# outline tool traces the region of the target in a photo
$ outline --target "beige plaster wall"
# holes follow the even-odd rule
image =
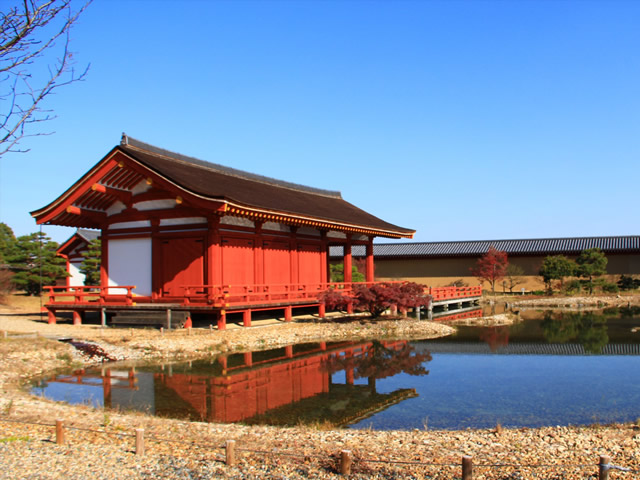
[[[477,258],[472,257],[468,258],[400,259],[375,259],[375,280],[405,280],[432,286],[445,286],[459,279],[472,286],[480,283],[477,278],[473,277],[469,271],[476,265]],[[544,258],[543,256],[510,256],[509,262],[522,268],[525,272],[524,283],[515,287],[514,291],[519,291],[524,287],[527,291],[544,289],[544,284],[538,273],[539,268]],[[640,254],[633,255],[608,255],[608,277],[610,281],[617,281],[621,274],[630,275],[640,275]],[[503,291],[502,283],[496,285],[496,291]],[[488,283],[484,282],[483,287],[490,288]]]

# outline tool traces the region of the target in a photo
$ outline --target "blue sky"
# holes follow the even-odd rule
[[[22,147],[31,151],[0,158],[0,219],[21,235],[38,230],[28,212],[50,203],[118,143],[122,132],[146,142],[187,155],[284,180],[340,191],[345,199],[391,223],[417,230],[415,241],[434,241],[640,234],[637,192],[640,174],[640,2],[634,1],[243,1],[95,0],[73,31],[72,45],[79,67],[91,63],[88,79],[58,92],[47,104],[59,117],[42,128],[56,134],[24,140]],[[43,230],[61,242],[73,233],[72,229],[45,226]]]

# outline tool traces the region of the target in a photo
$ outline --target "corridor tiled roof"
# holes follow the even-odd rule
[[[374,244],[374,256],[378,258],[405,257],[446,257],[477,256],[484,255],[491,246],[510,255],[553,255],[557,254],[576,255],[583,250],[593,248],[599,248],[606,253],[621,253],[640,252],[640,236],[610,236],[608,237],[590,237],[499,240],[464,241],[405,243],[382,243]],[[365,246],[355,244],[352,248],[352,256],[365,256]],[[342,246],[333,246],[330,251],[330,257],[337,257],[342,256]]]

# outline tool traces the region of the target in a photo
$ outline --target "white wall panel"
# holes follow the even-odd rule
[[[120,222],[109,225],[109,230],[123,229],[128,228],[137,228],[150,227],[151,225],[149,220],[143,220],[139,221]]]
[[[152,285],[152,244],[150,238],[140,238],[138,239],[111,239],[108,243],[108,258],[109,286],[132,285],[136,286],[134,294],[147,296],[151,295]],[[113,294],[126,293],[126,290],[110,289],[109,293]]]
[[[85,275],[80,272],[81,261],[73,261],[69,263],[69,272],[72,276],[68,277],[69,286],[84,286]]]

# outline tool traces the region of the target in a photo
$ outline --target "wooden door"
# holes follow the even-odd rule
[[[254,252],[253,254],[254,241],[248,238],[232,237],[226,236],[222,238],[222,284],[231,286],[231,293],[243,293],[243,287],[255,284],[254,265]]]
[[[289,285],[291,282],[291,269],[290,262],[291,258],[290,249],[290,242],[281,240],[271,240],[263,242],[263,251],[264,261],[263,265],[264,277],[264,285]]]
[[[322,261],[321,249],[320,245],[308,244],[304,244],[298,246],[298,283],[316,286],[321,283],[323,266]]]
[[[186,238],[165,239],[161,240],[162,276],[162,282],[161,287],[163,296],[178,297],[184,297],[184,286],[189,285],[204,285],[205,282],[204,239],[200,237],[188,237]],[[190,292],[193,293],[202,292],[202,288],[201,290]]]

